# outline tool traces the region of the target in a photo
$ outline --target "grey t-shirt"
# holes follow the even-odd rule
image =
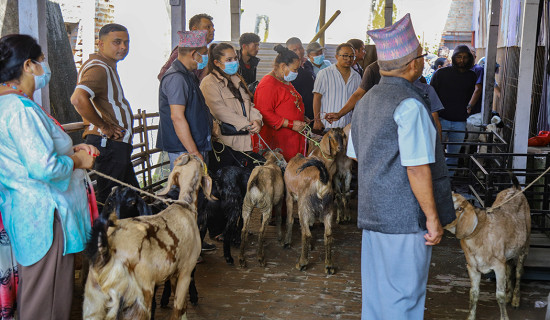
[[[437,112],[444,109],[444,107],[441,102],[438,96],[433,87],[427,84],[423,83],[418,79],[413,83],[417,88],[421,89],[423,94],[427,94],[430,102],[430,105],[431,113]]]
[[[169,105],[182,105],[187,106],[188,96],[188,92],[189,88],[184,78],[184,76],[178,73],[174,73],[167,75],[162,84],[162,92],[166,95]]]

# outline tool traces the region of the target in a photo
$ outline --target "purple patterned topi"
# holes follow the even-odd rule
[[[203,30],[196,30],[192,31],[178,31],[179,37],[180,35],[179,47],[186,47],[195,48],[206,47],[207,43],[206,39],[207,31]]]

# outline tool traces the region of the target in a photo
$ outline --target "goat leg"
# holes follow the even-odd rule
[[[266,263],[265,264],[264,244],[265,234],[265,230],[267,225],[271,219],[272,213],[272,207],[269,203],[266,209],[265,207],[262,213],[263,218],[261,226],[259,231],[258,248],[257,258],[259,263],[262,267],[265,267]]]
[[[191,280],[191,276],[187,272],[183,272],[184,268],[180,271],[175,289],[174,306],[171,315],[170,320],[180,320],[186,314],[187,306],[187,300],[186,300],[189,287]]]
[[[335,274],[335,267],[333,266],[332,255],[332,245],[333,241],[332,228],[331,224],[332,222],[332,214],[327,214],[324,220],[325,230],[324,234],[325,256],[325,272],[330,275]]]
[[[506,306],[506,263],[505,261],[502,263],[494,266],[494,270],[496,278],[496,299],[498,303],[500,310],[501,315],[500,320],[509,320],[507,313]]]
[[[511,305],[515,308],[518,308],[520,304],[520,281],[523,274],[523,266],[525,258],[527,254],[527,250],[524,249],[518,258],[516,268],[516,279],[514,288],[513,293],[513,297]]]
[[[291,244],[292,240],[292,229],[294,221],[293,214],[293,209],[294,201],[292,196],[289,191],[288,193],[287,191],[286,198],[286,208],[287,212],[286,231],[286,235],[283,246],[285,248],[289,248]]]
[[[276,218],[275,216],[277,228],[277,239],[280,243],[281,242],[283,238],[282,234],[282,230],[281,226],[282,222],[282,200],[275,206],[275,210]]]
[[[246,268],[246,259],[244,255],[245,249],[247,242],[249,226],[250,218],[253,209],[253,205],[250,200],[246,195],[243,204],[242,214],[243,222],[243,226],[241,234],[241,240],[239,258],[239,264],[241,268]],[[224,248],[224,254],[225,252],[225,246]],[[225,245],[225,240],[224,243]]]
[[[302,237],[302,250],[300,258],[296,268],[301,271],[305,270],[308,264],[311,238],[311,232],[309,226],[309,222],[307,218],[302,211],[299,213],[301,229]]]
[[[228,226],[225,230],[224,234],[224,238],[223,245],[224,256],[226,263],[232,265],[234,264],[234,260],[231,255],[231,245],[232,239],[234,234],[232,228]]]
[[[193,306],[197,306],[198,304],[198,292],[195,283],[195,279],[194,274],[195,276],[196,267],[195,267],[192,272],[191,275],[191,279],[189,287],[189,291],[190,301]],[[168,284],[170,284],[170,281],[167,281]]]
[[[479,290],[481,275],[481,273],[474,268],[467,264],[467,267],[471,283],[470,294],[470,302],[468,320],[476,320],[476,312],[479,295]]]
[[[512,292],[513,294],[512,285],[512,281],[511,277],[512,271],[512,267],[509,260],[506,263],[506,301],[505,299],[506,304],[511,303],[512,299]]]
[[[344,204],[343,208],[344,212],[344,221],[348,222],[351,221],[351,214],[349,209],[348,211],[349,202],[350,204],[351,194],[351,184],[352,176],[351,172],[347,172],[345,177],[344,188]]]

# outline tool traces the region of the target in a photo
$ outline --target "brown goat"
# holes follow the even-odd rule
[[[104,210],[93,226],[91,239],[88,244],[87,250],[92,257],[88,279],[86,283],[83,308],[83,319],[150,319],[154,285],[170,279],[176,284],[174,303],[174,308],[170,319],[174,320],[179,319],[186,313],[186,297],[193,270],[201,250],[201,242],[196,220],[197,216],[196,202],[199,186],[202,186],[206,197],[210,199],[211,179],[204,172],[204,163],[196,157],[185,154],[176,159],[174,169],[170,174],[167,186],[160,194],[166,194],[175,183],[180,186],[179,200],[186,203],[171,205],[157,215],[118,220],[114,211]]]
[[[520,299],[520,282],[523,271],[523,264],[528,251],[531,226],[530,210],[525,196],[521,192],[517,179],[513,178],[515,187],[506,189],[499,193],[492,207],[487,210],[476,208],[462,196],[458,194],[453,194],[453,200],[457,219],[444,228],[454,233],[461,242],[461,246],[465,254],[469,276],[471,281],[469,320],[475,320],[481,274],[494,270],[496,278],[496,298],[499,305],[502,319],[507,320],[506,304],[512,298],[511,303],[513,307],[519,307]],[[511,275],[511,268],[507,261],[517,258],[516,269],[516,279],[512,297],[510,273]],[[515,196],[516,197],[505,203],[504,202]]]
[[[278,230],[278,239],[282,241],[281,222],[281,215],[282,201],[284,197],[284,182],[280,164],[286,167],[286,163],[281,153],[276,153],[266,152],[264,155],[266,159],[265,164],[254,168],[248,181],[247,192],[243,202],[242,212],[243,224],[241,235],[241,239],[239,261],[241,267],[246,267],[246,261],[244,253],[247,242],[250,218],[254,208],[258,208],[262,215],[262,222],[259,233],[258,248],[257,258],[261,266],[265,266],[264,243],[265,230],[267,225],[271,219],[273,207],[275,208]]]
[[[302,250],[300,258],[296,268],[299,270],[304,270],[308,264],[311,235],[310,227],[317,219],[323,221],[325,229],[324,235],[325,253],[325,273],[334,275],[335,269],[332,263],[332,244],[333,240],[332,231],[333,207],[333,195],[330,176],[323,162],[319,159],[315,157],[306,158],[302,155],[298,154],[290,160],[285,171],[284,178],[286,189],[287,221],[286,224],[287,228],[284,243],[284,247],[289,247],[291,243],[292,231],[292,227],[294,222],[293,213],[294,202],[297,202],[299,219],[301,228],[302,240]]]

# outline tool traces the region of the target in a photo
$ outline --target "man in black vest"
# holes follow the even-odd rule
[[[179,32],[180,40],[178,51],[178,57],[162,77],[159,90],[159,101],[160,121],[156,147],[168,152],[171,169],[176,158],[183,153],[193,154],[207,162],[207,154],[211,149],[211,142],[212,120],[204,98],[200,89],[198,79],[192,71],[204,66],[202,57],[207,51],[207,43],[206,39],[207,31],[200,30]]]
[[[443,234],[442,226],[455,220],[447,168],[444,161],[443,150],[429,111],[429,101],[412,83],[422,75],[423,63],[422,49],[414,32],[409,14],[390,27],[367,32],[376,45],[381,77],[380,83],[369,90],[356,106],[352,121],[351,137],[348,146],[348,156],[358,159],[358,227],[363,229],[362,246],[362,319],[423,319],[427,280],[431,257],[431,247],[439,243]]]

